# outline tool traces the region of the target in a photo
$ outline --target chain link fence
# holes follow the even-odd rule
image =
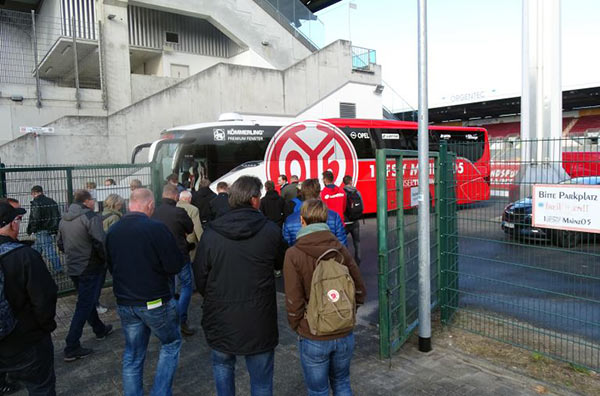
[[[152,168],[149,164],[121,165],[104,165],[74,166],[56,166],[46,167],[32,166],[4,167],[0,168],[0,197],[15,200],[27,211],[21,224],[19,239],[31,243],[33,248],[39,251],[43,257],[62,294],[73,290],[73,284],[68,276],[64,254],[58,248],[56,238],[57,227],[61,217],[73,201],[74,192],[80,189],[87,189],[96,200],[95,211],[101,214],[105,208],[104,202],[109,195],[116,194],[126,201],[120,210],[123,214],[126,211],[131,182],[136,180],[144,187],[154,189]],[[53,200],[56,204],[49,202],[33,205],[32,187],[40,186],[45,196]],[[106,282],[110,282],[109,276]]]
[[[600,211],[582,202],[567,207],[560,199],[544,204],[532,198],[533,186],[558,185],[557,191],[566,191],[574,185],[585,186],[596,192],[600,189],[600,152],[597,139],[582,136],[560,139],[534,140],[505,139],[491,142],[491,199],[462,206],[454,215],[450,214],[447,220],[457,223],[457,232],[448,232],[454,227],[442,227],[442,232],[458,240],[458,250],[445,252],[456,262],[442,274],[442,293],[456,294],[458,298],[445,299],[442,318],[452,325],[580,366],[600,370],[600,235],[597,230],[573,227],[570,218],[578,217],[599,218]],[[539,224],[539,215],[544,209],[558,222],[550,228]],[[458,185],[451,178],[443,188],[455,191]],[[534,204],[539,212],[534,214]]]

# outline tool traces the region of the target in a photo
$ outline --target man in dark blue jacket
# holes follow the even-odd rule
[[[286,219],[282,229],[283,237],[289,246],[293,246],[296,241],[296,234],[301,230],[300,213],[300,207],[297,207]],[[339,215],[332,210],[328,210],[327,224],[332,232],[344,246],[347,246],[347,238],[343,222]],[[317,179],[307,179],[302,184],[300,194],[304,202],[310,199],[319,199],[320,190],[320,185]]]
[[[150,333],[154,334],[161,342],[160,354],[151,395],[171,395],[172,382],[176,370],[181,343],[181,338],[177,308],[170,286],[173,276],[179,272],[187,262],[178,248],[174,236],[164,224],[150,218],[154,210],[154,199],[151,191],[147,189],[137,189],[130,194],[129,211],[121,220],[111,227],[106,239],[108,265],[113,277],[113,291],[117,301],[119,314],[125,335],[126,345],[123,357],[123,386],[125,395],[143,394],[142,382],[144,361]]]
[[[245,356],[253,394],[271,395],[273,386],[274,349],[278,343],[277,314],[274,273],[275,264],[284,254],[279,226],[269,220],[259,211],[262,183],[258,178],[251,176],[241,176],[231,187],[229,193],[230,211],[210,222],[200,241],[194,263],[194,271],[199,292],[204,298],[202,325],[207,342],[212,350],[213,370],[218,395],[235,395],[235,366],[236,354]]]

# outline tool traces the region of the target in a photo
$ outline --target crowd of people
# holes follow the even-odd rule
[[[299,180],[297,176],[281,175],[276,182],[267,180],[264,187],[258,178],[244,175],[230,185],[221,181],[212,192],[209,180],[200,180],[194,189],[180,182],[176,174],[167,177],[160,202],[155,202],[154,194],[138,180],[131,181],[129,199],[110,193],[99,206],[94,182],[75,192],[69,208],[61,215],[58,203],[45,195],[42,186],[33,186],[27,234],[35,237],[33,244],[18,241],[21,220],[26,212],[14,199],[4,199],[0,205],[0,392],[16,385],[15,380],[23,382],[31,395],[55,395],[52,332],[55,328],[57,287],[51,274],[65,273],[72,281],[78,296],[63,350],[64,361],[73,362],[94,353],[80,343],[85,323],[89,324],[99,341],[113,334],[113,326],[103,322],[99,315],[107,311],[98,301],[108,270],[112,276],[114,294],[125,340],[122,365],[124,395],[143,395],[143,367],[151,333],[161,344],[151,395],[170,395],[183,336],[192,337],[196,332],[188,313],[194,286],[203,298],[201,326],[212,355],[212,367],[218,395],[235,395],[235,357],[244,356],[249,374],[252,395],[273,395],[274,350],[278,343],[276,277],[283,276],[289,326],[298,334],[298,348],[308,395],[350,395],[350,367],[354,346],[353,328],[357,309],[364,301],[366,291],[360,272],[360,222],[363,201],[350,176],[343,177],[343,186],[335,186],[332,171],[322,173],[323,190],[318,179]],[[353,239],[354,255],[346,247],[348,233]],[[104,181],[106,187],[117,185],[112,178]],[[64,253],[63,264],[57,249]]]

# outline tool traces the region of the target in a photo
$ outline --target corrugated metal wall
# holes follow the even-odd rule
[[[129,43],[133,46],[162,49],[166,45],[173,47],[177,51],[226,58],[233,56],[241,52],[241,48],[206,20],[134,6],[128,6],[129,28]],[[179,44],[166,43],[166,32],[177,33],[179,37]]]
[[[68,36],[72,36],[71,32],[73,24],[73,17],[75,20],[75,28],[76,36],[80,38],[95,40],[97,38],[96,33],[95,5],[94,0],[62,0],[61,5],[61,14],[63,35]]]

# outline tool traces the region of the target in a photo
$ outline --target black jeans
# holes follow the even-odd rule
[[[90,274],[76,276],[70,276],[77,290],[78,295],[75,309],[66,341],[65,353],[71,352],[77,350],[80,346],[80,340],[86,320],[96,335],[102,335],[107,330],[104,324],[99,318],[96,309],[96,303],[97,303],[102,280],[102,273]]]
[[[360,242],[360,219],[353,222],[346,224],[345,228],[346,234],[351,234],[354,248],[354,257],[357,265],[360,265],[361,259],[360,260],[361,255]]]
[[[25,385],[30,396],[52,396],[56,395],[55,388],[54,353],[54,348],[50,334],[46,334],[41,340],[34,344],[24,351],[14,356],[8,357],[0,357],[0,372],[5,372],[10,373],[11,379],[22,381]]]

